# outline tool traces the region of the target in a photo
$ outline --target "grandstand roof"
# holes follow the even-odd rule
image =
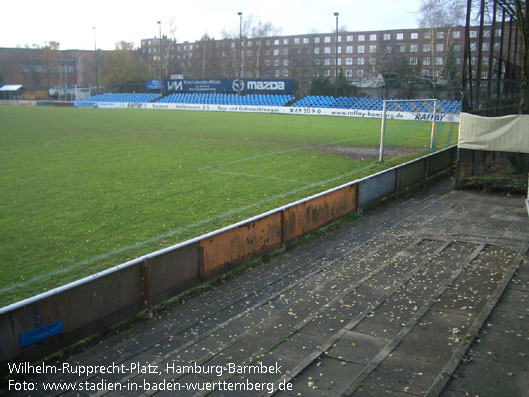
[[[23,88],[23,86],[18,84],[13,84],[9,85],[5,85],[1,87],[0,86],[0,91],[17,91],[22,88]]]

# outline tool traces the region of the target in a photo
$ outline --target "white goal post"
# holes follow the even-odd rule
[[[429,103],[432,104],[432,108],[426,110],[432,113],[431,120],[432,124],[430,142],[430,149],[432,149],[434,145],[438,104],[438,99],[416,99],[414,100],[384,100],[383,103],[381,130],[380,146],[379,153],[379,162],[382,162],[384,157],[384,146],[386,130],[386,120],[388,115],[388,111],[392,113],[397,112],[410,112],[410,106],[407,104],[414,103],[418,103],[424,106],[425,103]],[[397,107],[393,105],[393,109],[388,110],[388,104],[394,104],[405,104],[406,108],[398,109],[394,109]],[[423,109],[414,110],[424,112]],[[411,112],[414,112],[412,109]]]

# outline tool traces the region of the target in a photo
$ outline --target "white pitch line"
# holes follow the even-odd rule
[[[342,178],[351,176],[373,167],[374,163],[361,169],[352,171],[326,180],[308,184],[306,186],[294,189],[289,191],[252,204],[238,209],[232,210],[217,216],[200,221],[191,225],[188,225],[149,239],[135,244],[108,252],[59,270],[29,279],[25,281],[6,288],[0,289],[0,293],[5,293],[57,275],[62,274],[74,269],[84,266],[90,265],[100,260],[106,259],[118,254],[126,252],[156,242],[165,238],[171,237],[177,234],[217,220],[223,219],[238,213],[266,203],[274,200],[283,198],[295,193],[317,186],[333,182]]]
[[[299,184],[308,185],[308,183],[303,181],[288,179],[281,178],[270,176],[261,175],[257,175],[242,173],[234,172],[220,171],[214,170],[210,172],[213,172],[219,174],[225,175],[242,176],[252,178],[270,179],[280,181],[295,183]]]
[[[291,152],[301,150],[305,150],[313,148],[318,144],[312,144],[304,146],[281,151],[272,152],[263,154],[241,159],[234,160],[222,163],[212,165],[204,167],[198,169],[198,171],[203,171],[208,169],[221,167],[226,165],[230,165],[239,163],[258,159],[277,155]],[[359,141],[373,138],[370,136],[364,136],[366,137],[361,137],[342,140],[328,143],[320,146],[327,146],[334,145],[340,143],[346,142]]]

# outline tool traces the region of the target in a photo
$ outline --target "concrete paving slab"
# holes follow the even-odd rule
[[[348,331],[337,341],[327,353],[328,356],[339,360],[343,360],[360,364],[368,364],[388,342],[388,339],[370,336],[360,333]]]
[[[316,237],[304,245],[291,250],[201,293],[156,311],[154,319],[138,323],[82,352],[62,360],[73,364],[148,363],[161,367],[191,365],[216,368],[249,364],[281,365],[281,373],[228,374],[225,370],[223,375],[186,373],[92,375],[81,378],[74,374],[29,375],[25,378],[35,381],[115,381],[123,383],[154,384],[192,382],[195,390],[181,389],[176,395],[206,395],[205,382],[214,381],[240,385],[246,383],[278,386],[282,380],[294,386],[291,391],[278,391],[276,395],[332,396],[337,395],[420,395],[454,373],[454,378],[445,389],[445,396],[463,390],[490,392],[492,385],[516,393],[529,382],[523,354],[529,348],[529,310],[527,303],[529,276],[529,253],[522,252],[529,227],[523,200],[473,193],[455,191],[443,196],[427,194],[418,199],[387,201],[353,222]],[[266,390],[221,390],[217,387],[210,395],[269,395]],[[499,303],[498,287],[508,287]],[[468,345],[483,325],[481,332],[465,354]],[[174,395],[168,390],[158,390],[156,395]],[[95,395],[120,395],[108,390]],[[508,278],[517,265],[518,270],[510,282]],[[497,304],[489,318],[483,316]]]

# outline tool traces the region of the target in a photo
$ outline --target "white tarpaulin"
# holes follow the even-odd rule
[[[473,115],[466,113],[461,113],[460,118],[460,127],[458,147],[466,149],[493,151],[529,153],[529,115],[512,115],[500,117],[484,117]]]

